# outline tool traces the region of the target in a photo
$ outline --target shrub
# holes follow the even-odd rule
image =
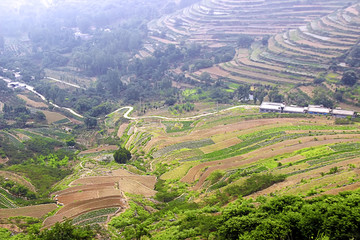
[[[120,147],[117,151],[115,151],[114,155],[113,155],[116,162],[119,163],[123,164],[127,163],[127,161],[131,159],[132,156],[131,155],[130,151],[124,148]]]
[[[245,196],[255,192],[266,188],[278,182],[284,181],[285,179],[285,175],[281,175],[263,174],[262,175],[258,174],[254,174],[254,175],[247,179],[243,185],[235,185],[230,187],[225,190],[228,194],[233,195],[239,196],[240,195]]]

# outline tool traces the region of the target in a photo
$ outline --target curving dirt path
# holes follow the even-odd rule
[[[124,113],[123,117],[130,120],[146,119],[153,118],[166,120],[177,121],[187,121],[199,118],[216,114],[220,113],[239,108],[251,109],[252,108],[259,108],[259,106],[251,105],[241,105],[237,106],[231,107],[218,111],[209,113],[206,113],[194,116],[181,118],[172,118],[160,116],[149,116],[135,117],[131,117],[129,116],[130,114],[134,109],[132,106],[128,106],[122,107],[118,109],[107,115],[106,116],[106,117],[112,114],[122,110],[124,109],[128,109],[128,111]]]

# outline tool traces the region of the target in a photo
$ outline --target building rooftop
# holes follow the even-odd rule
[[[260,109],[275,110],[282,110],[280,109],[285,106],[283,105],[285,104],[279,103],[263,102],[260,107]]]
[[[322,107],[315,106],[311,105],[309,105],[308,110],[308,112],[324,113],[330,113],[330,109]]]
[[[355,112],[354,111],[339,109],[335,109],[331,112],[333,112],[333,114],[340,115],[353,116]]]
[[[285,106],[283,110],[283,111],[288,112],[292,112],[303,113],[305,112],[305,108],[304,107],[292,106]]]

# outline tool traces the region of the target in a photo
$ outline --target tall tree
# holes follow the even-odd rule
[[[350,70],[344,73],[342,78],[341,81],[346,85],[352,86],[357,82],[358,78],[357,74],[354,71]]]

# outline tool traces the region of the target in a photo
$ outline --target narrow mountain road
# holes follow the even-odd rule
[[[135,117],[131,117],[129,116],[130,114],[134,109],[133,107],[129,106],[122,107],[118,109],[107,115],[106,116],[106,117],[112,114],[122,110],[124,109],[128,109],[129,110],[124,113],[123,117],[130,120],[146,119],[153,118],[168,120],[177,121],[187,121],[199,118],[216,114],[235,109],[240,108],[250,109],[259,108],[259,106],[251,105],[238,105],[240,106],[235,106],[224,109],[219,111],[208,113],[206,113],[194,116],[181,118],[172,118],[161,116],[147,116]]]
[[[70,86],[75,88],[82,89],[86,90],[87,89],[76,84],[69,83],[62,80],[57,79],[50,77],[44,77],[47,79],[57,82]]]

